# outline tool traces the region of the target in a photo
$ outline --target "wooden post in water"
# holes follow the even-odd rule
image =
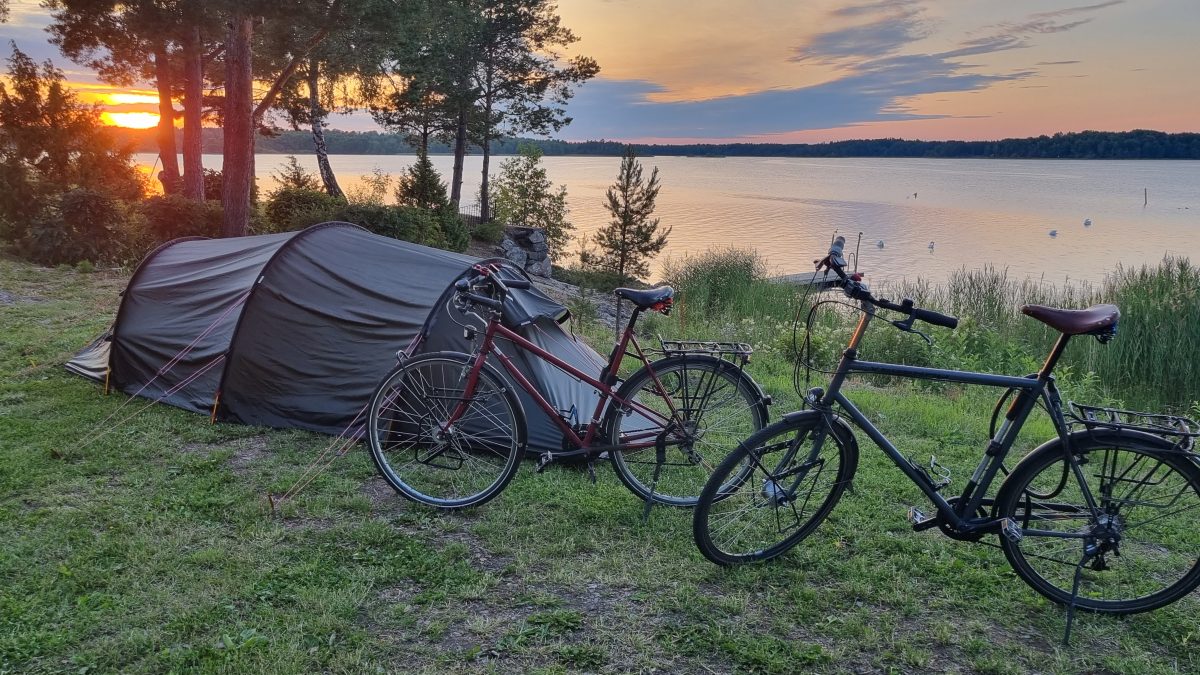
[[[1148,205],[1148,188],[1144,188],[1144,207]]]

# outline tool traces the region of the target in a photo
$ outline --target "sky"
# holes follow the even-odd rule
[[[1175,132],[1200,130],[1200,0],[558,0],[561,19],[580,39],[568,53],[590,55],[600,63],[601,75],[580,87],[568,110],[574,122],[556,136],[570,140],[602,139],[647,142],[817,142],[854,138],[991,139],[1093,129],[1115,131],[1144,128]],[[14,0],[9,24],[0,24],[0,56],[7,56],[9,39],[39,60],[51,57],[88,100],[105,103],[114,122],[152,124],[155,99],[151,90],[113,89],[59,55],[42,30],[50,18],[35,0]],[[330,125],[345,129],[375,129],[368,115],[334,116]]]

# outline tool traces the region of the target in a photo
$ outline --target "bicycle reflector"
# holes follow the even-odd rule
[[[650,308],[665,315],[669,315],[673,304],[673,298],[667,298],[667,299],[654,303]]]

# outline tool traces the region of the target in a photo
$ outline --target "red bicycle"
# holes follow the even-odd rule
[[[636,306],[605,367],[593,378],[503,325],[504,301],[511,289],[530,288],[528,279],[501,279],[496,267],[478,265],[455,285],[454,308],[483,321],[483,327],[467,326],[467,337],[477,343],[472,353],[435,352],[406,359],[383,379],[371,399],[368,435],[372,459],[387,482],[405,498],[446,510],[481,505],[496,496],[512,480],[526,451],[526,415],[511,385],[489,361],[491,356],[563,432],[563,451],[542,453],[537,470],[558,459],[571,458],[593,462],[607,454],[620,480],[648,505],[693,506],[715,466],[743,438],[766,425],[769,400],[743,368],[750,354],[749,346],[730,343],[663,342],[662,357],[651,361],[633,334],[638,315],[647,310],[670,313],[674,290],[666,286],[647,290],[617,289],[615,294]],[[586,425],[553,407],[496,343],[502,339],[596,389],[599,399]],[[625,354],[634,353],[642,366],[622,382],[618,374]]]

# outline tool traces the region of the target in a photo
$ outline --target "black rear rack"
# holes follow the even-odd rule
[[[712,356],[733,362],[743,366],[750,360],[753,350],[749,344],[737,342],[681,340],[667,340],[659,336],[660,350],[665,357],[688,354],[700,354]]]
[[[1191,453],[1194,446],[1195,439],[1200,436],[1200,425],[1196,421],[1184,416],[1136,411],[1108,407],[1079,404],[1072,401],[1068,403],[1069,410],[1068,415],[1071,424],[1088,428],[1101,428],[1119,430],[1133,430],[1160,436],[1176,442],[1178,450]]]

